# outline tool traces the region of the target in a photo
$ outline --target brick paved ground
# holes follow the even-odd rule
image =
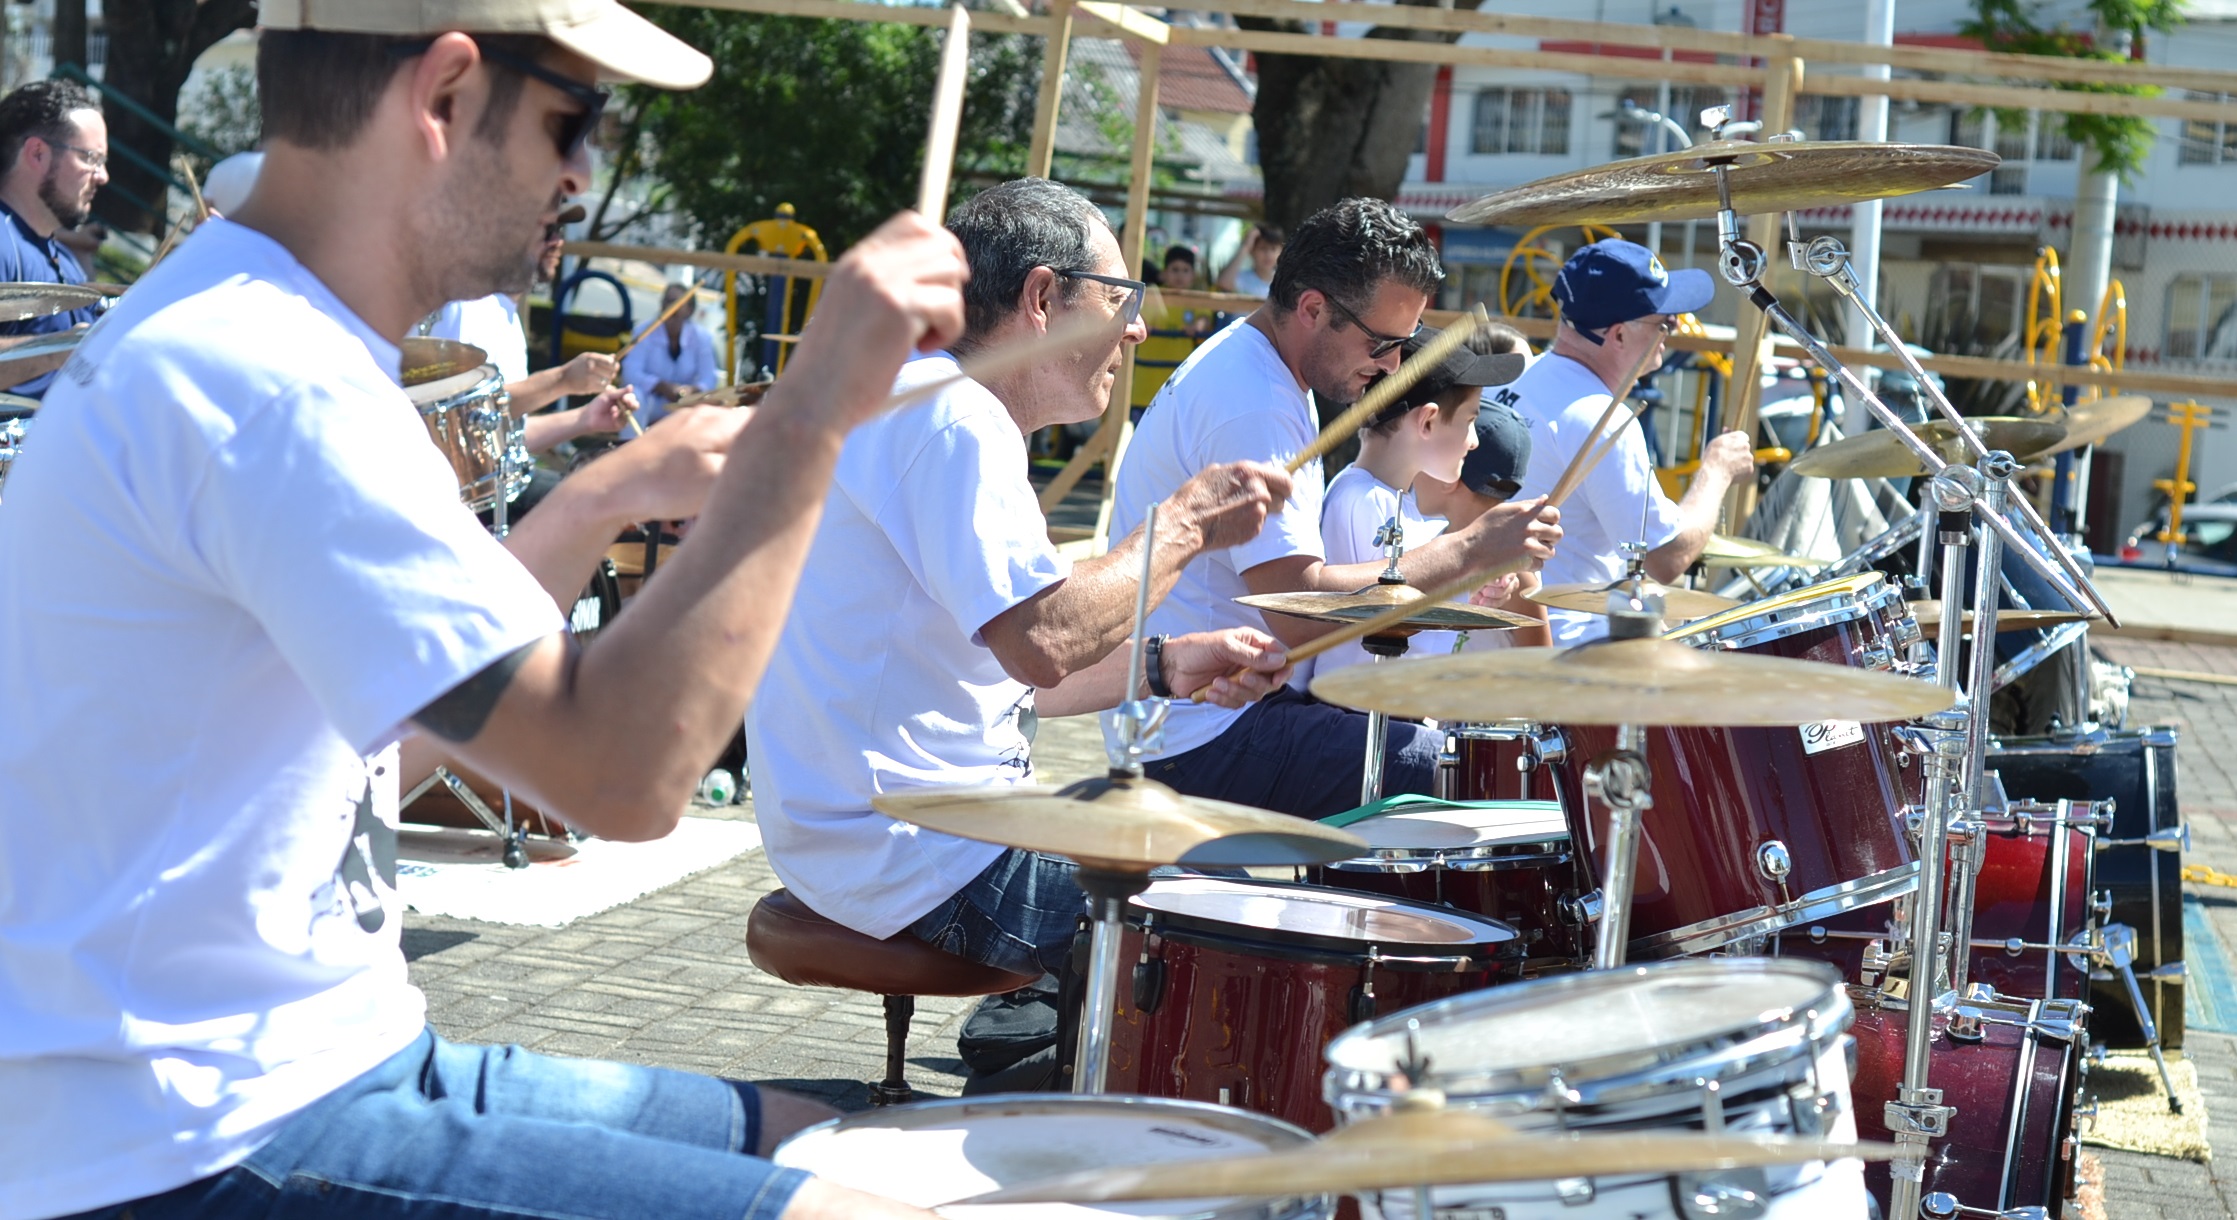
[[[415,916],[408,918],[405,945],[437,1030],[454,1040],[515,1042],[548,1053],[605,1057],[769,1081],[855,1109],[867,1104],[867,1082],[882,1073],[882,1012],[874,996],[790,987],[757,972],[746,959],[743,930],[752,903],[776,884],[759,851],[690,880],[557,931]],[[2237,874],[2237,687],[2139,677],[2130,723],[2171,723],[2181,728],[2182,800],[2196,837],[2192,859]],[[2237,1170],[2219,1176],[2210,1166],[2101,1150],[2110,1220],[2237,1218]],[[910,1049],[912,1083],[929,1095],[952,1095],[961,1083],[954,1038],[972,1000],[920,999]],[[2212,1141],[2227,1160],[2237,1153],[2237,1038],[2192,1031],[2187,1044],[2210,1102]],[[1062,781],[1095,773],[1102,765],[1099,738],[1090,720],[1044,721],[1035,759],[1044,777]],[[2237,649],[2119,641],[2100,646],[2114,660],[2137,666],[2237,675]],[[2199,889],[2226,943],[2237,944],[2237,890]],[[701,811],[750,819],[751,802],[722,811]]]

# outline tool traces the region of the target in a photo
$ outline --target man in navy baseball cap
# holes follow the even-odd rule
[[[1714,282],[1703,270],[1670,271],[1643,245],[1614,238],[1580,247],[1563,266],[1553,286],[1562,321],[1550,349],[1515,382],[1491,393],[1492,401],[1515,408],[1532,429],[1529,463],[1519,494],[1525,498],[1547,493],[1581,448],[1632,368],[1655,371],[1680,315],[1705,308],[1714,297]],[[1662,584],[1674,584],[1699,557],[1712,535],[1725,494],[1735,481],[1753,476],[1753,456],[1745,433],[1728,432],[1707,444],[1681,500],[1671,501],[1655,477],[1641,429],[1627,421],[1611,451],[1588,472],[1564,508],[1565,541],[1541,572],[1545,585],[1614,583],[1625,574],[1624,543],[1646,545],[1646,574]],[[1577,644],[1606,634],[1605,616],[1551,610],[1548,619],[1556,644]]]

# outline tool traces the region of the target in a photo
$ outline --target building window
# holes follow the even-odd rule
[[[1529,154],[1564,155],[1568,154],[1572,99],[1570,90],[1555,88],[1494,88],[1478,91],[1475,101],[1471,148],[1474,154],[1524,153]]]
[[[2178,149],[2178,164],[2237,164],[2237,124],[2193,119],[2183,122]],[[2191,92],[2186,95],[2190,100],[2225,102],[2233,100],[2232,95]]]
[[[1668,86],[1667,108],[1661,112],[1685,129],[1697,143],[1707,138],[1699,124],[1700,111],[1709,107],[1728,104],[1731,99],[1730,91],[1722,86],[1672,84]],[[1647,124],[1629,119],[1618,119],[1615,124],[1613,156],[1618,159],[1639,156],[1650,148],[1668,150],[1676,146],[1677,141],[1667,135],[1657,144],[1646,137]],[[1626,99],[1642,109],[1656,110],[1662,86],[1651,84],[1626,85],[1618,95],[1619,103]],[[1662,131],[1661,124],[1654,124],[1655,130]]]
[[[1984,110],[1954,110],[1950,116],[1950,144],[1985,149],[1997,153],[2003,162],[1989,174],[1988,193],[1992,195],[2022,195],[2026,193],[2027,173],[2026,163],[2032,150],[2031,126],[2022,126],[2009,131],[1992,112]]]
[[[1807,139],[1829,141],[1849,141],[1857,139],[1860,98],[1804,95],[1796,99],[1795,126],[1804,132]]]
[[[2237,276],[2187,273],[2175,276],[2169,290],[2164,358],[2170,360],[2237,361],[2237,333],[2232,333],[2232,311],[2237,308]]]
[[[1930,280],[1929,327],[1935,349],[1967,354],[1999,354],[2016,348],[2020,341],[2025,285],[2022,276],[2028,269],[2014,265],[1945,263]]]

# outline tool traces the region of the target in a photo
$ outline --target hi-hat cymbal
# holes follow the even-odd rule
[[[1425,602],[1419,589],[1403,584],[1379,584],[1349,593],[1301,592],[1242,596],[1234,599],[1237,603],[1261,610],[1318,621],[1340,623],[1364,620],[1400,604],[1423,601],[1420,611],[1406,618],[1391,635],[1422,630],[1488,631],[1540,625],[1534,619],[1504,611],[1457,602]]]
[[[1079,1203],[1360,1193],[1416,1187],[1634,1174],[1662,1174],[1802,1163],[1851,1157],[1885,1160],[1897,1150],[1890,1144],[1754,1138],[1686,1132],[1642,1131],[1605,1134],[1523,1135],[1497,1120],[1460,1110],[1400,1112],[1347,1125],[1310,1144],[1274,1152],[1082,1171],[1008,1187],[955,1202],[962,1204],[1061,1202]]]
[[[105,300],[107,294],[87,285],[34,282],[0,282],[0,322],[16,322],[81,309]]]
[[[476,346],[452,340],[425,336],[415,336],[404,339],[401,345],[401,382],[407,387],[443,379],[479,368],[488,362],[487,351]]]
[[[2078,404],[2066,410],[2064,421],[2066,433],[2063,439],[2035,456],[2044,457],[2098,443],[2147,417],[2153,405],[2149,396],[2125,395],[2094,400]]]
[[[1616,589],[1630,590],[1630,586],[1625,580],[1608,583],[1572,583],[1546,586],[1529,595],[1532,601],[1554,608],[1581,613],[1607,614],[1609,592]],[[1667,586],[1645,579],[1637,591],[1641,594],[1659,594],[1663,600],[1665,618],[1673,623],[1715,613],[1740,605],[1740,601],[1701,591]]]
[[[2081,621],[2092,616],[2069,610],[2041,609],[1999,609],[1996,628],[1999,632],[2034,629]],[[1938,638],[1941,627],[1941,601],[1928,599],[1909,602],[1909,607],[1916,618],[1923,637],[1930,640]],[[1963,613],[1961,631],[1967,638],[1974,634],[1974,612],[1966,609]]]
[[[1891,431],[1876,429],[1825,444],[1797,456],[1788,468],[1797,475],[1826,478],[1900,478],[1926,474],[1922,461]],[[1974,417],[1967,420],[1992,450],[2004,450],[2022,461],[2045,452],[2066,436],[2066,425],[2053,418],[2005,417]],[[1970,461],[1972,455],[1954,424],[1940,419],[1910,426],[1914,432],[1948,462]]]
[[[1907,720],[1949,708],[1955,696],[1933,683],[1865,669],[1741,653],[1712,653],[1663,638],[1601,641],[1567,649],[1528,649],[1452,654],[1350,667],[1314,679],[1312,693],[1331,703],[1407,716],[1479,722],[1511,718],[1570,724],[1684,726],[1792,726],[1833,719],[1872,722]]]
[[[1734,211],[1744,215],[1797,211],[1908,194],[1950,186],[1990,171],[2001,162],[1997,154],[1966,147],[1868,142],[1784,142],[1718,141],[1558,175],[1488,195],[1451,211],[1447,218],[1460,223],[1514,226],[1600,224],[1707,219],[1717,215],[1720,199],[1713,164],[1729,164],[1728,177]]]
[[[1742,568],[1786,567],[1811,568],[1824,566],[1832,561],[1792,555],[1767,542],[1715,533],[1711,537],[1700,558],[1702,564],[1709,567]]]
[[[1163,784],[1143,779],[1096,778],[1061,787],[1034,785],[935,788],[873,797],[872,807],[889,817],[960,837],[1063,856],[1093,867],[1132,872],[1170,863],[1207,867],[1242,867],[1320,864],[1364,855],[1370,846],[1357,836],[1304,819],[1230,803],[1182,796]]]

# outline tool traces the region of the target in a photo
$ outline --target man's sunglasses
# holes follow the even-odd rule
[[[1395,337],[1383,334],[1366,325],[1359,315],[1332,295],[1324,293],[1324,299],[1373,342],[1369,352],[1369,359],[1379,359],[1400,347],[1420,332],[1418,321],[1412,334]]]
[[[1140,318],[1147,292],[1147,284],[1142,281],[1081,271],[1051,268],[1053,275],[1067,279],[1089,281],[1125,289],[1130,293],[1121,308],[1120,320],[1122,327],[1130,327]]]
[[[527,58],[494,47],[477,44],[484,59],[549,85],[582,105],[582,111],[564,117],[556,141],[561,158],[570,159],[583,148],[591,132],[595,130],[611,97],[610,91],[574,80],[546,68]],[[426,54],[434,38],[393,45],[389,54],[401,59]]]

